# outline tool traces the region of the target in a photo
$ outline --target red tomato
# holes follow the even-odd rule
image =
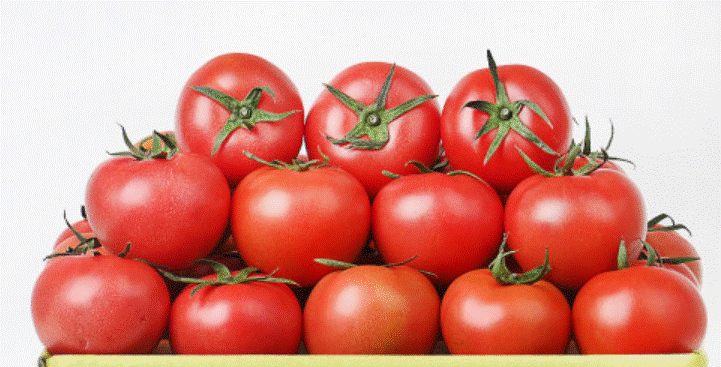
[[[288,162],[297,155],[302,144],[304,120],[304,110],[301,98],[291,79],[278,67],[266,60],[254,55],[239,53],[229,53],[213,58],[192,74],[181,93],[177,107],[175,129],[181,151],[188,151],[211,157],[214,163],[222,170],[231,186],[235,186],[246,175],[262,165],[245,156],[242,151],[248,151],[268,161],[276,159]],[[201,88],[210,88],[215,92]]]
[[[533,173],[519,153],[518,148],[545,169],[549,169],[563,152],[570,142],[573,122],[567,103],[559,87],[547,76],[538,70],[524,65],[506,65],[497,67],[488,51],[489,68],[473,71],[459,81],[446,99],[441,116],[441,138],[450,164],[455,168],[476,174],[502,194],[508,194],[514,186]],[[491,69],[497,69],[497,75],[504,88],[502,93],[497,89]],[[529,101],[535,103],[549,121],[528,105],[522,105],[520,101]],[[494,103],[499,107],[490,107],[490,113],[479,110],[479,105],[490,106]],[[495,152],[491,147],[494,141],[502,138]],[[488,130],[486,134],[482,129],[484,125]],[[493,154],[488,157],[489,149]]]
[[[139,261],[113,256],[61,256],[49,261],[37,280],[32,293],[32,316],[38,336],[50,354],[95,354],[148,353],[155,347],[165,330],[170,306],[169,296],[163,280],[153,268]]]
[[[704,304],[698,289],[683,275],[665,268],[648,266],[634,266],[622,270],[606,272],[598,275],[586,283],[578,293],[574,301],[572,312],[573,328],[580,351],[585,354],[645,354],[690,353],[700,348],[706,330],[707,318]]]
[[[497,193],[484,182],[464,174],[423,173],[399,177],[381,189],[372,204],[372,231],[376,247],[386,263],[398,263],[418,255],[408,266],[435,273],[438,277],[432,279],[439,284],[447,285],[462,273],[481,267],[497,250],[503,236],[503,207]]]
[[[688,257],[699,258],[699,254],[693,245],[677,231],[649,230],[645,239],[663,258]],[[700,260],[696,260],[676,265],[663,264],[666,266],[677,270],[685,274],[684,266],[691,271],[694,277],[689,279],[696,279],[696,284],[700,286],[702,283],[703,268]],[[663,226],[657,224],[653,228],[660,228]]]
[[[429,354],[433,348],[439,333],[439,298],[433,285],[425,276],[416,270],[405,266],[386,267],[371,265],[361,265],[341,271],[336,271],[326,275],[312,290],[304,307],[304,338],[308,352],[312,354]]]
[[[570,339],[571,321],[571,309],[562,292],[547,281],[540,280],[532,284],[501,285],[488,269],[477,269],[466,273],[457,278],[448,288],[444,294],[441,306],[441,330],[446,345],[452,354],[563,354]]]
[[[630,258],[637,258],[641,250],[641,243],[636,240],[644,239],[646,232],[645,204],[638,189],[626,175],[618,171],[606,169],[599,169],[587,175],[547,177],[539,175],[531,176],[516,187],[510,195],[505,208],[505,229],[508,235],[508,249],[519,251],[514,256],[521,267],[527,270],[543,261],[545,249],[548,248],[552,270],[546,279],[564,289],[577,290],[587,281],[599,273],[616,269],[619,243],[625,241]]]
[[[298,352],[302,336],[302,319],[301,308],[295,295],[286,284],[256,281],[247,283],[204,286],[191,296],[191,292],[197,285],[189,284],[174,301],[170,312],[169,333],[172,350],[179,354],[293,354]],[[215,280],[218,276],[214,274],[201,278],[205,280]],[[233,275],[239,274],[236,270]]]
[[[429,166],[438,158],[440,113],[438,104],[430,99],[434,97],[428,84],[416,74],[402,67],[380,62],[364,62],[347,68],[335,77],[320,95],[308,113],[306,124],[305,139],[308,154],[311,159],[321,159],[321,152],[329,157],[332,165],[340,167],[354,175],[363,185],[371,198],[391,179],[382,174],[383,169],[402,175],[417,173],[413,167],[406,166],[406,162],[414,160]],[[341,93],[343,97],[339,98],[333,94]]]
[[[248,265],[258,268],[265,273],[276,271],[275,276],[293,280],[305,287],[312,286],[333,269],[314,262],[314,258],[329,258],[342,261],[351,262],[359,255],[369,236],[370,224],[370,202],[363,188],[355,178],[341,169],[325,166],[302,171],[269,167],[260,168],[249,175],[236,187],[232,200],[231,229],[240,255]]]
[[[228,222],[230,206],[230,190],[223,174],[208,158],[197,154],[178,152],[169,157],[140,159],[130,156],[120,156],[109,159],[96,168],[89,179],[86,190],[86,209],[89,222],[101,244],[113,253],[118,253],[125,249],[128,242],[132,244],[128,257],[144,259],[155,264],[175,269],[189,267],[191,261],[206,256],[216,245],[223,235]]]

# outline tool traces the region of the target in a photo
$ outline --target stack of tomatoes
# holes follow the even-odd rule
[[[32,313],[38,335],[50,354],[149,353],[167,337],[174,354],[293,354],[300,350],[320,354],[430,354],[440,342],[453,354],[561,354],[575,341],[580,353],[687,353],[700,348],[706,328],[706,312],[700,295],[701,267],[695,248],[675,230],[686,228],[664,215],[648,219],[641,193],[605,149],[591,150],[589,129],[582,145],[571,141],[573,119],[559,87],[544,73],[525,65],[497,65],[488,51],[488,66],[462,77],[440,108],[436,96],[420,76],[396,64],[366,62],[351,66],[332,79],[307,113],[292,81],[272,63],[250,54],[225,54],[210,60],[190,77],[178,100],[175,130],[154,133],[134,143],[121,128],[128,151],[119,152],[97,167],[88,180],[83,218],[60,235],[32,294]]]

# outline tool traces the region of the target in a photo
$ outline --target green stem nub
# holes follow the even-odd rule
[[[356,113],[358,117],[358,122],[344,137],[339,139],[326,136],[329,141],[336,145],[351,149],[377,150],[383,148],[389,140],[389,133],[388,124],[407,112],[423,103],[438,96],[435,95],[426,95],[414,98],[391,109],[386,109],[387,99],[396,64],[393,64],[375,101],[367,106],[355,100],[335,87],[325,84],[328,91],[342,103]],[[366,135],[368,140],[362,139]]]
[[[545,249],[545,255],[543,264],[524,273],[514,273],[509,270],[506,264],[505,258],[515,253],[517,251],[505,251],[507,237],[504,235],[503,241],[499,249],[498,254],[489,267],[492,274],[499,284],[506,285],[532,284],[542,279],[551,269],[549,262],[548,248]]]

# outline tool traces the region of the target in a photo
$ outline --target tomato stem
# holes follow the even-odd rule
[[[517,251],[505,251],[507,240],[507,235],[505,235],[499,249],[498,254],[489,267],[490,270],[494,278],[499,284],[506,285],[532,284],[542,279],[551,269],[549,262],[548,248],[545,249],[545,255],[543,264],[524,273],[519,274],[511,272],[507,267],[505,258],[515,253]]]

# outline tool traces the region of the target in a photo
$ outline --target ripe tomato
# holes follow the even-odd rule
[[[51,354],[96,354],[149,353],[157,344],[165,330],[170,306],[170,300],[164,281],[152,267],[138,261],[112,256],[61,256],[50,260],[36,281],[32,295],[32,317],[39,338]]]
[[[574,333],[581,353],[588,354],[646,354],[689,353],[699,349],[705,333],[707,320],[705,306],[698,290],[689,279],[674,271],[660,267],[648,266],[633,266],[622,270],[606,272],[598,275],[586,283],[579,291],[574,301],[572,315]]]
[[[664,226],[656,223],[648,232],[645,239],[662,257],[667,258],[684,257],[699,258],[699,255],[695,247],[683,236],[676,230],[661,230]],[[702,283],[703,270],[701,260],[695,260],[676,265],[665,265],[685,273],[684,266],[691,272],[696,280],[696,284],[700,286]]]
[[[234,284],[208,285],[199,289],[193,294],[196,284],[187,285],[173,303],[170,313],[169,334],[172,350],[178,354],[293,354],[298,352],[302,336],[302,316],[300,304],[291,290],[286,284],[256,281]],[[218,275],[212,274],[201,278],[205,281],[218,280]],[[233,271],[232,275],[237,276],[240,271]]]
[[[406,166],[406,162],[414,160],[429,166],[438,158],[440,110],[427,83],[416,74],[405,68],[381,62],[364,62],[349,67],[336,76],[319,96],[309,111],[306,122],[305,141],[308,154],[311,159],[320,159],[322,154],[327,155],[333,165],[340,167],[354,175],[363,185],[371,198],[391,179],[382,174],[383,169],[402,175],[416,173],[413,167]]]
[[[302,144],[304,120],[304,110],[301,98],[291,79],[278,67],[266,60],[255,55],[240,53],[229,53],[213,58],[192,74],[180,95],[176,112],[175,131],[181,151],[193,152],[209,157],[221,169],[233,187],[246,175],[261,165],[245,156],[242,151],[249,151],[262,158],[270,161],[276,159],[288,162],[297,155]]]
[[[427,354],[431,352],[439,334],[439,316],[440,300],[432,283],[417,270],[404,266],[385,267],[372,265],[360,265],[341,271],[336,271],[326,275],[312,290],[304,307],[304,338],[308,352],[312,354]]]
[[[518,148],[543,168],[549,169],[570,142],[573,122],[567,103],[559,87],[547,76],[538,70],[524,65],[506,65],[497,67],[488,51],[489,68],[477,70],[468,74],[457,83],[445,101],[441,118],[441,138],[449,161],[454,168],[474,173],[495,188],[501,195],[510,193],[514,186],[533,173],[519,153]]]
[[[94,170],[88,182],[86,190],[86,209],[89,222],[101,244],[113,253],[120,253],[130,241],[132,246],[128,257],[140,258],[155,264],[176,269],[188,267],[191,261],[205,256],[214,248],[223,235],[228,222],[230,206],[230,190],[223,174],[208,158],[198,154],[177,152],[167,152],[155,157],[118,156],[105,161]]]
[[[552,270],[547,279],[559,287],[570,290],[577,290],[587,281],[599,273],[616,269],[619,242],[624,239],[630,258],[638,257],[642,246],[639,240],[644,238],[646,233],[646,223],[645,206],[640,191],[626,175],[616,170],[598,169],[587,175],[546,177],[539,175],[531,176],[519,184],[509,196],[505,210],[505,229],[508,235],[508,248],[519,251],[513,255],[523,269],[528,269],[543,261],[545,247],[549,252]]]
[[[278,277],[294,280],[304,287],[312,286],[333,269],[314,262],[314,258],[327,258],[349,262],[354,261],[361,251],[369,236],[370,224],[370,204],[367,194],[359,182],[350,174],[340,169],[327,166],[317,166],[301,171],[286,168],[264,167],[249,174],[237,187],[232,198],[231,229],[240,255],[248,265],[258,268],[265,273],[275,272]]]
[[[418,255],[408,266],[437,274],[433,280],[441,285],[447,285],[461,274],[480,267],[494,254],[501,242],[503,231],[503,207],[497,193],[483,181],[465,174],[422,173],[400,177],[383,187],[375,198],[372,205],[372,231],[376,248],[386,263],[398,263]]]
[[[563,354],[570,339],[571,321],[571,309],[562,292],[548,281],[540,280],[532,284],[519,284],[503,285],[496,280],[489,269],[478,269],[467,272],[459,277],[449,286],[444,295],[441,306],[441,331],[446,344],[451,354]]]

